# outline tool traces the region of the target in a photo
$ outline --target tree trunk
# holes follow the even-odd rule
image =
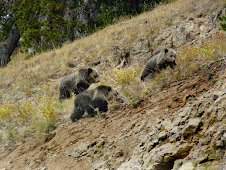
[[[18,29],[11,28],[10,32],[9,33],[8,37],[0,46],[0,67],[7,65],[10,60],[10,57],[14,50],[17,45],[18,42],[20,38],[20,34]]]

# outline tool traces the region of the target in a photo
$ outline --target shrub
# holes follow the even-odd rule
[[[102,112],[99,112],[99,110],[95,116],[96,117],[105,117],[106,113]]]
[[[55,117],[56,113],[54,108],[50,100],[51,99],[44,99],[45,101],[44,100],[44,105],[40,110],[42,114],[42,116],[46,119],[53,119]]]
[[[124,87],[130,85],[133,80],[134,82],[136,74],[136,69],[134,68],[130,69],[132,68],[123,68],[125,69],[121,69],[117,70],[117,71],[114,76],[115,80]]]
[[[3,119],[10,116],[10,112],[9,105],[3,102],[1,105],[0,112],[0,118]]]
[[[211,78],[215,75],[211,72],[208,72],[207,74],[207,78],[208,80],[213,79]]]
[[[14,128],[10,129],[7,133],[7,139],[9,140],[13,140],[16,134],[16,130],[17,129]]]
[[[34,111],[34,107],[32,105],[29,101],[26,101],[24,102],[19,106],[18,111],[19,121],[23,123],[25,123],[32,115]]]
[[[142,92],[143,95],[147,95],[147,94],[151,93],[151,89],[149,88],[146,89],[146,90]]]
[[[218,18],[220,19],[219,20],[223,22],[224,23],[220,23],[221,26],[224,31],[226,31],[226,23],[225,25],[226,20],[226,16],[222,16]],[[225,9],[225,13],[226,15],[226,11]]]
[[[179,99],[179,97],[177,96],[175,96],[173,97],[172,98],[173,101],[178,101]]]

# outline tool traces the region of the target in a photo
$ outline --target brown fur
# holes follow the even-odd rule
[[[158,54],[150,58],[147,63],[143,71],[141,76],[141,80],[144,81],[144,80],[148,75],[150,78],[154,78],[156,73],[160,72],[160,71],[168,66],[170,66],[172,68],[176,65],[175,61],[176,57],[176,52],[172,49],[165,49]]]
[[[76,95],[88,89],[91,84],[99,82],[99,77],[98,73],[94,70],[90,68],[86,69],[80,69],[77,71],[64,77],[61,82],[59,88],[59,100],[61,100],[66,98],[70,98],[72,93],[75,93]]]
[[[111,100],[115,100],[119,102],[123,102],[121,98],[118,96],[118,92],[112,88],[113,87],[101,85],[94,89],[85,91],[76,96],[74,103],[74,110],[70,117],[72,121],[73,122],[74,122],[80,119],[84,114],[84,113],[88,113],[88,115],[92,117],[95,116],[96,112],[95,110],[98,109],[99,112],[107,112],[108,108],[108,101]]]

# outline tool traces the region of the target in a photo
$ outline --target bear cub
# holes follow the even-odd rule
[[[141,78],[141,81],[145,81],[144,80],[148,75],[150,78],[154,78],[156,73],[159,73],[160,71],[168,66],[170,66],[170,68],[174,68],[174,67],[176,64],[175,59],[176,61],[176,51],[175,51],[172,49],[164,49],[164,50],[150,58],[147,63],[144,69],[140,78]]]
[[[93,83],[97,83],[100,81],[98,73],[94,70],[90,68],[86,69],[82,68],[73,73],[70,74],[64,77],[61,82],[59,88],[59,99],[60,101],[66,98],[70,98],[72,93],[74,92],[76,95],[88,89],[91,84]]]
[[[121,98],[119,97],[118,92],[111,87],[110,86],[100,85],[94,89],[85,91],[77,95],[74,101],[74,109],[72,115],[71,113],[70,120],[71,118],[72,122],[76,122],[78,120],[86,113],[91,117],[93,117],[95,116],[97,112],[96,109],[98,109],[100,113],[101,112],[107,112],[108,108],[108,103],[107,101],[111,100],[115,100],[119,102],[123,102]]]

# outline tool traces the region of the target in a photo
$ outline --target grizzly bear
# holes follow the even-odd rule
[[[142,73],[141,78],[140,76],[141,81],[145,81],[144,80],[148,75],[150,78],[154,78],[156,73],[159,73],[160,71],[168,66],[170,66],[170,68],[173,68],[176,64],[175,59],[176,61],[176,51],[175,51],[172,49],[166,49],[165,47],[165,49],[156,55],[155,55],[149,59]]]
[[[91,90],[87,90],[77,95],[74,101],[74,108],[73,112],[70,117],[72,121],[72,122],[76,122],[78,120],[86,113],[91,117],[95,116],[97,112],[96,110],[97,108],[99,112],[107,112],[108,108],[108,101],[111,100],[115,100],[119,102],[123,102],[123,101],[119,96],[117,91],[111,87],[109,86],[101,85]]]
[[[88,89],[89,87],[92,83],[96,83],[100,82],[98,73],[94,70],[90,68],[86,69],[82,68],[73,73],[70,74],[64,77],[61,82],[59,88],[59,98],[60,102],[61,100],[66,98],[70,98],[72,93],[75,93],[76,95]]]

